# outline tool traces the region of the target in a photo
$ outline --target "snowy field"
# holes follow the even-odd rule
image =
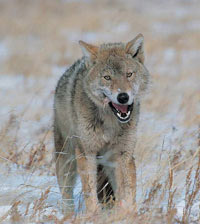
[[[88,0],[80,1],[76,0],[42,1],[0,0],[0,151],[0,223],[129,223],[160,223],[200,223],[200,60],[200,2],[193,0],[160,1],[156,0],[144,1],[118,0],[106,1]],[[141,114],[138,133],[138,140],[135,156],[137,168],[137,194],[138,216],[128,213],[122,209],[118,214],[105,213],[104,217],[95,216],[86,217],[77,212],[68,217],[63,217],[61,209],[61,197],[55,175],[55,169],[52,128],[52,113],[54,89],[59,78],[69,65],[82,55],[78,43],[80,39],[90,43],[98,44],[103,42],[128,41],[135,37],[140,31],[145,36],[146,65],[150,72],[152,78],[150,87],[142,103]],[[81,192],[80,182],[77,180],[77,186],[75,190],[77,207]]]

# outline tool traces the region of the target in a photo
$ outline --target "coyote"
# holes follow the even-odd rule
[[[65,212],[72,212],[74,208],[73,195],[73,189],[76,182],[76,175],[80,175],[86,211],[92,213],[102,208],[101,203],[100,193],[104,187],[103,184],[109,184],[113,194],[116,206],[123,202],[130,207],[134,208],[136,192],[136,169],[133,154],[136,141],[136,131],[139,115],[141,97],[147,88],[149,80],[149,73],[144,64],[143,34],[139,34],[134,39],[127,43],[106,43],[99,46],[95,46],[81,41],[79,41],[83,54],[83,57],[75,62],[63,75],[58,82],[55,93],[54,108],[54,135],[56,154],[56,172],[59,185],[62,194],[64,207]],[[104,182],[100,181],[100,176],[104,176]]]

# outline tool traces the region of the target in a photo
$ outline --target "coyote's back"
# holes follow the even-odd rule
[[[136,129],[139,116],[140,100],[147,87],[149,78],[149,74],[144,65],[143,36],[140,33],[136,38],[126,44],[122,43],[113,43],[103,44],[99,47],[80,41],[80,43],[84,56],[73,64],[64,74],[59,81],[56,88],[54,107],[54,131],[56,154],[56,169],[58,181],[63,197],[64,208],[66,212],[73,211],[74,207],[73,192],[77,174],[79,174],[81,178],[83,192],[87,212],[93,212],[100,209],[100,204],[102,192],[102,187],[106,189],[106,196],[109,196],[108,188],[114,195],[117,206],[123,201],[132,209],[135,203],[136,181],[136,172],[133,154],[136,141]],[[103,185],[109,183],[109,188]]]

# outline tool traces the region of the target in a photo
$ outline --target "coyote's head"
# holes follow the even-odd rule
[[[99,106],[108,107],[114,114],[121,123],[129,122],[135,101],[139,99],[139,98],[146,89],[148,82],[149,74],[144,65],[143,35],[139,34],[134,39],[127,43],[113,43],[103,44],[99,47],[80,41],[80,44],[86,60],[86,64],[88,72],[84,79],[84,84],[85,90],[93,102]]]

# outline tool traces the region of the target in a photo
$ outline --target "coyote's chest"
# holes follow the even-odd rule
[[[119,138],[119,137],[123,135],[123,131],[120,126],[120,125],[114,123],[110,120],[105,120],[102,125],[98,126],[90,126],[90,128],[88,128],[88,124],[86,122],[83,128],[83,122],[81,126],[77,129],[82,131],[78,134],[81,136],[81,140],[83,145],[87,144],[92,151],[97,151],[97,152],[103,148],[107,145],[111,145],[116,144]]]
[[[122,134],[121,131],[120,127],[117,125],[110,125],[106,123],[105,124],[102,130],[102,139],[106,144],[110,143],[111,144],[115,142],[117,140],[118,136]]]
[[[116,144],[120,136],[123,135],[123,131],[119,125],[114,123],[113,124],[111,120],[109,121],[105,121],[100,130],[96,133],[97,141],[100,142],[101,142],[101,148],[104,148],[106,144],[107,145],[111,145]],[[102,134],[99,134],[100,133]]]

